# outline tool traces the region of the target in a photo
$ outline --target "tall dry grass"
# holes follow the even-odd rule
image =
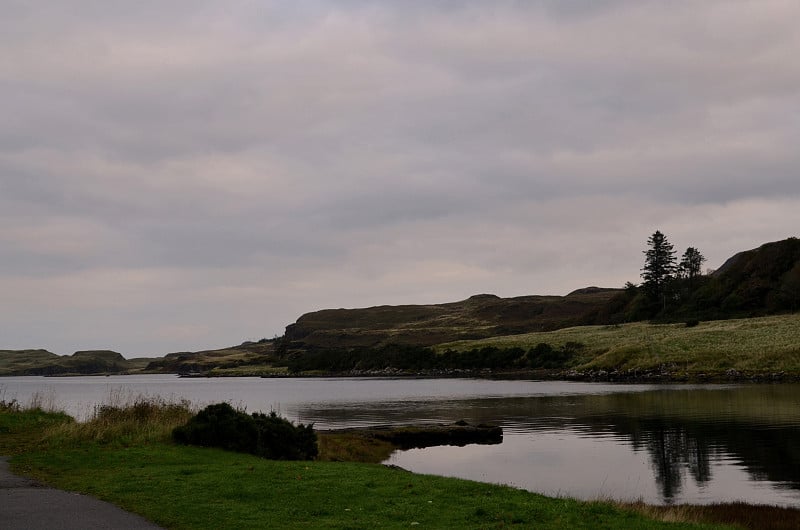
[[[191,403],[186,399],[172,400],[157,396],[145,396],[125,397],[120,393],[112,394],[108,402],[96,405],[87,421],[59,425],[55,426],[46,433],[44,442],[51,445],[64,446],[72,446],[87,443],[95,443],[123,447],[138,444],[165,442],[170,440],[172,431],[175,427],[185,424],[195,412]]]
[[[747,529],[758,530],[795,530],[800,527],[800,510],[793,508],[764,505],[752,505],[744,503],[735,503],[704,505],[688,505],[660,506],[648,505],[642,502],[633,503],[611,502],[621,508],[633,510],[655,520],[666,522],[715,523],[734,525]]]
[[[55,393],[51,388],[49,391],[35,391],[31,396],[27,404],[22,403],[15,397],[10,399],[6,398],[6,387],[0,384],[0,411],[10,412],[34,411],[60,413],[63,412],[56,404],[57,403]]]

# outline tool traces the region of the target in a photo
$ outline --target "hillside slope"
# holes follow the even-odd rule
[[[710,312],[748,314],[762,314],[796,310],[800,308],[800,239],[792,237],[784,240],[765,244],[755,249],[739,253],[728,260],[711,276],[707,284],[698,290],[692,298],[693,309]]]
[[[328,309],[305,314],[286,328],[285,340],[290,349],[341,348],[373,348],[393,344],[427,346],[458,340],[486,338],[492,336],[552,330],[592,322],[596,315],[620,290],[591,287],[575,291],[566,296],[526,296],[511,298],[502,298],[488,294],[476,295],[459,302],[425,305],[383,306],[358,309]]]

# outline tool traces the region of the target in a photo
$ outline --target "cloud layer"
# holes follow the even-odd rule
[[[589,284],[611,286],[637,280],[646,238],[660,228],[678,248],[698,246],[713,268],[735,252],[795,234],[800,222],[800,34],[795,30],[800,8],[794,1],[627,2],[369,2],[344,0],[331,2],[140,2],[125,4],[91,1],[2,3],[0,22],[0,285],[0,348],[45,347],[63,354],[82,348],[113,348],[129,356],[226,345],[279,333],[301,313],[321,308],[452,301],[483,291],[505,296],[564,293]]]

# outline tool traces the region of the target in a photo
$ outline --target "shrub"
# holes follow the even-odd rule
[[[274,411],[269,414],[254,413],[249,415],[242,411],[237,411],[229,403],[221,403],[208,406],[189,420],[187,424],[173,429],[173,439],[178,443],[210,447],[217,447],[228,450],[253,454],[267,459],[286,460],[310,460],[318,455],[317,440],[312,424],[307,426],[301,424],[296,426],[289,421],[278,416]]]
[[[527,354],[529,366],[536,369],[561,369],[567,366],[570,361],[585,347],[582,343],[576,342],[567,342],[564,346],[559,349],[555,349],[550,345],[546,343],[539,343],[535,347],[530,349]]]

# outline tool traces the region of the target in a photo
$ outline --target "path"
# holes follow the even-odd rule
[[[125,511],[109,503],[87,496],[42,486],[33,480],[11,474],[6,457],[0,457],[0,526],[4,530],[89,530],[110,529],[159,530],[159,527],[143,518]]]

